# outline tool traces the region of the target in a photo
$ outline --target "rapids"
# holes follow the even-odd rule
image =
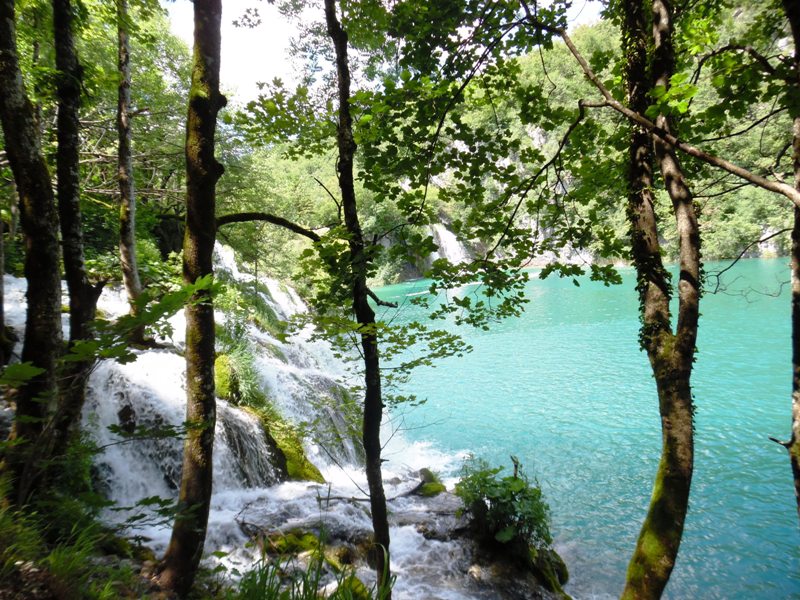
[[[331,403],[318,403],[319,396],[335,397],[351,374],[325,341],[311,339],[313,333],[308,327],[285,342],[251,325],[247,327],[261,388],[285,418],[297,424],[324,421],[341,435],[304,440],[307,455],[323,474],[327,484],[279,480],[260,423],[255,417],[219,399],[214,452],[214,488],[206,547],[207,560],[241,572],[260,557],[248,534],[258,531],[287,531],[294,527],[322,528],[331,536],[354,538],[372,531],[365,500],[366,480],[358,463],[357,441],[342,435],[344,418]],[[181,351],[185,340],[183,316],[180,312],[170,319],[174,332],[165,349],[138,351],[136,361],[124,365],[109,361],[98,362],[90,377],[82,420],[83,430],[103,449],[94,462],[97,485],[116,504],[103,515],[110,524],[127,525],[126,531],[161,555],[169,541],[171,522],[159,515],[151,499],[175,500],[179,483],[182,441],[177,436],[125,441],[115,429],[180,427],[185,417],[185,372]],[[397,577],[395,598],[461,600],[496,597],[491,593],[477,590],[465,573],[469,566],[465,548],[460,542],[424,538],[419,526],[435,529],[441,517],[431,510],[431,501],[402,495],[417,485],[419,468],[427,467],[440,472],[454,472],[459,455],[439,453],[424,442],[408,443],[389,419],[384,424],[385,486],[395,524],[392,528],[392,568]],[[307,309],[296,293],[273,280],[259,279],[269,291],[262,297],[282,320]],[[22,333],[25,316],[25,280],[5,276],[6,322]],[[120,315],[128,310],[122,290],[106,289],[97,307],[107,315]],[[217,247],[217,268],[240,282],[252,283],[252,276],[238,271],[229,249]],[[363,566],[356,574],[367,583],[375,581],[372,571]],[[228,318],[218,312],[218,323]],[[452,517],[452,505],[443,510]],[[455,480],[444,480],[451,487]]]

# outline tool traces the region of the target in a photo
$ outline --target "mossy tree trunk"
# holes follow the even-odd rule
[[[14,0],[0,0],[0,111],[6,150],[16,183],[25,245],[25,275],[27,282],[27,315],[21,361],[32,363],[44,371],[19,388],[15,398],[17,409],[11,437],[18,442],[6,451],[6,460],[13,479],[12,500],[22,504],[27,501],[42,472],[38,455],[44,423],[51,414],[56,395],[56,367],[61,348],[61,294],[59,264],[58,218],[48,169],[42,154],[41,140],[34,108],[28,98],[20,69],[17,51]]]
[[[187,434],[185,442],[178,510],[170,542],[160,567],[159,582],[163,588],[184,597],[190,590],[201,558],[206,534],[212,487],[213,442],[216,417],[214,371],[215,334],[213,305],[210,290],[201,291],[186,307],[186,340]],[[215,219],[215,186],[224,169],[215,158],[215,135],[217,114],[226,102],[219,89],[221,0],[194,0],[194,41],[192,82],[190,91],[186,138],[187,190],[186,234],[184,239],[183,278],[186,283],[193,283],[201,278],[212,274],[212,257],[216,234]]]
[[[118,92],[117,115],[118,147],[118,168],[117,177],[120,194],[119,221],[119,248],[123,279],[128,299],[132,306],[142,292],[137,262],[135,229],[136,225],[136,208],[131,141],[130,113],[131,95],[131,77],[129,36],[128,32],[130,19],[127,0],[116,0],[116,7],[118,42]],[[141,341],[144,332],[140,330],[134,335]]]
[[[58,98],[57,131],[58,150],[56,158],[58,207],[62,241],[64,267],[69,293],[70,321],[69,344],[92,338],[91,323],[94,319],[102,284],[94,286],[89,283],[85,266],[80,197],[79,154],[80,144],[79,125],[79,112],[81,100],[81,70],[74,42],[74,6],[70,0],[53,0],[54,36],[58,77],[57,94]],[[52,455],[57,458],[65,451],[70,435],[79,419],[85,398],[86,383],[92,362],[82,361],[66,363],[60,373],[58,407],[52,423]]]
[[[325,0],[325,8],[327,31],[334,45],[338,87],[338,103],[337,144],[339,153],[337,167],[345,225],[349,235],[350,262],[353,308],[359,327],[365,374],[365,392],[362,431],[366,462],[366,473],[370,495],[370,507],[376,546],[375,563],[379,582],[385,586],[390,580],[389,545],[390,541],[385,492],[382,484],[380,428],[383,408],[378,342],[374,312],[369,303],[369,290],[367,284],[368,256],[359,220],[354,184],[353,163],[357,147],[353,137],[352,118],[350,111],[350,72],[348,60],[348,35],[337,18],[335,0]]]
[[[658,137],[653,137],[654,154],[673,205],[680,246],[679,304],[677,328],[673,334],[669,304],[672,293],[669,276],[663,265],[654,205],[651,143],[649,134],[635,125],[630,141],[628,214],[631,228],[632,256],[636,269],[642,324],[640,341],[648,356],[656,383],[662,427],[662,451],[648,512],[628,567],[623,599],[659,598],[668,582],[679,550],[688,504],[693,468],[693,403],[690,382],[696,341],[700,292],[700,238],[691,195],[673,149]],[[623,41],[628,53],[626,69],[629,106],[642,115],[650,102],[647,93],[653,85],[669,85],[669,78],[674,71],[671,6],[662,0],[654,0],[652,17],[654,41],[651,77],[648,77],[648,58],[647,17],[642,0],[626,0]],[[663,116],[658,116],[658,126],[669,131],[672,124]]]

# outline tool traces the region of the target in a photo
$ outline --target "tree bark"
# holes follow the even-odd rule
[[[57,152],[57,193],[63,252],[64,267],[69,293],[70,321],[69,344],[92,337],[91,327],[102,285],[94,286],[89,283],[85,267],[80,201],[79,151],[80,147],[79,116],[81,97],[81,70],[76,51],[73,32],[74,10],[70,0],[53,0],[54,37],[58,75]],[[66,449],[70,435],[79,419],[84,404],[86,383],[93,361],[68,362],[60,372],[58,408],[52,424],[51,457],[59,457]]]
[[[795,205],[793,213],[794,220],[791,241],[792,347],[792,407],[791,438],[786,446],[789,452],[795,490],[798,518],[800,518],[800,209]],[[783,0],[785,13],[790,25],[795,51],[792,65],[794,78],[790,84],[800,93],[800,6],[795,0]],[[793,115],[792,147],[793,153],[794,187],[800,192],[800,113],[800,109],[795,108]]]
[[[37,452],[44,423],[50,414],[56,397],[56,362],[61,350],[61,295],[59,265],[58,221],[48,169],[42,154],[41,141],[34,109],[27,95],[20,70],[16,44],[14,0],[0,0],[0,113],[7,152],[17,187],[25,245],[25,274],[27,281],[27,313],[22,361],[30,362],[45,371],[21,386],[16,397],[17,410],[11,437],[19,443],[6,450],[6,459],[13,478],[12,499],[20,504],[27,501],[41,473]]]
[[[118,182],[120,193],[119,247],[123,281],[129,301],[133,307],[135,301],[142,294],[142,287],[139,275],[136,252],[135,231],[136,206],[131,145],[130,111],[131,97],[131,76],[128,25],[129,16],[127,0],[116,0],[118,39],[118,72],[119,76],[117,116],[118,142]]]
[[[339,155],[337,166],[345,223],[349,236],[350,264],[352,283],[353,308],[359,327],[365,373],[365,392],[362,433],[366,459],[366,473],[370,495],[370,505],[375,541],[375,566],[379,583],[387,588],[391,579],[389,553],[390,538],[385,494],[382,481],[380,429],[383,408],[378,343],[375,325],[375,314],[368,302],[369,293],[367,283],[368,258],[360,225],[354,188],[353,159],[357,148],[353,136],[350,108],[350,73],[348,61],[348,37],[337,18],[335,0],[325,0],[325,9],[327,32],[333,43],[335,52],[338,84],[338,104],[337,143]]]
[[[679,309],[677,329],[672,333],[669,303],[672,291],[662,262],[652,191],[652,154],[649,147],[649,136],[641,126],[634,125],[630,148],[629,195],[629,218],[631,225],[632,253],[637,272],[642,324],[640,341],[647,353],[656,382],[662,426],[662,452],[648,512],[627,570],[626,583],[622,599],[660,598],[672,572],[680,545],[688,504],[693,467],[693,407],[690,380],[696,339],[700,291],[699,233],[690,192],[673,149],[658,136],[652,137],[655,154],[667,190],[672,200],[680,243]],[[632,110],[641,114],[647,109],[650,80],[647,76],[647,54],[646,17],[641,0],[625,0],[623,40],[628,52],[626,71],[629,101]],[[663,0],[653,0],[654,51],[652,68],[655,85],[667,85],[674,68],[674,56],[671,45],[672,27],[670,6]],[[669,132],[670,124],[663,115],[657,121],[659,127]]]
[[[185,443],[178,512],[169,545],[160,567],[159,582],[162,587],[184,597],[190,590],[201,558],[206,534],[212,487],[212,456],[216,414],[214,372],[214,350],[215,337],[213,303],[210,291],[206,290],[198,293],[186,307],[186,350],[187,422],[189,426]],[[214,157],[216,118],[225,101],[219,90],[221,0],[194,0],[194,55],[186,134],[187,194],[186,234],[184,240],[183,277],[187,285],[213,273],[212,257],[216,234],[215,221],[215,186],[224,169]]]

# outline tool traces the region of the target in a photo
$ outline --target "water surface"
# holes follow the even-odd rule
[[[509,464],[509,455],[514,453],[540,482],[551,505],[556,543],[572,570],[569,591],[580,598],[619,596],[624,580],[625,569],[647,507],[660,450],[660,429],[655,388],[645,354],[639,351],[637,302],[632,271],[623,269],[624,285],[609,287],[583,280],[579,289],[568,280],[532,280],[526,289],[530,302],[524,316],[494,324],[490,331],[460,330],[475,352],[440,362],[437,368],[416,371],[406,390],[429,400],[404,418],[411,440],[432,440],[445,451],[470,451],[496,464]],[[787,452],[767,437],[788,438],[790,422],[790,315],[788,287],[780,285],[789,278],[786,259],[742,261],[725,275],[729,293],[704,296],[693,385],[696,401],[696,468],[686,529],[679,559],[667,592],[669,598],[800,598],[800,540]],[[402,302],[398,320],[418,318],[423,314],[408,303],[409,295],[427,289],[426,281],[382,288],[382,297]]]

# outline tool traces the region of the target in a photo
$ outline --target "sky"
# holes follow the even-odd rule
[[[296,81],[288,55],[290,40],[295,31],[291,24],[278,14],[277,8],[273,4],[260,0],[224,0],[223,8],[221,83],[224,92],[237,103],[245,103],[258,95],[257,82],[267,82],[278,77],[289,83]],[[169,12],[172,31],[192,47],[192,4],[190,0],[178,0],[165,5]],[[602,6],[597,0],[573,0],[573,5],[568,14],[570,26],[596,21]],[[233,21],[241,17],[248,7],[258,7],[262,23],[253,29],[234,26]]]

